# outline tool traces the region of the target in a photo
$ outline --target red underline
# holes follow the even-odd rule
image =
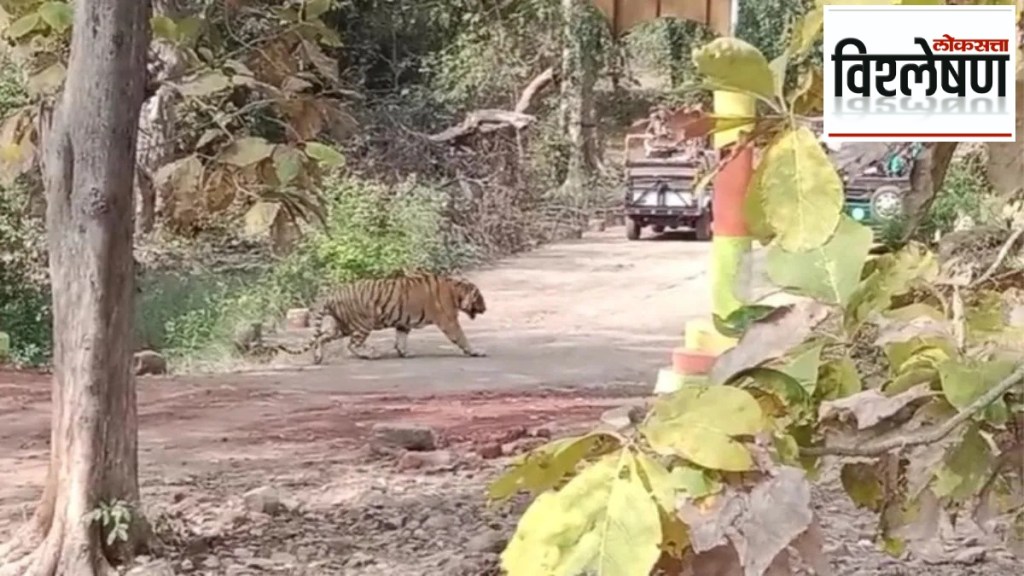
[[[828,133],[827,136],[832,137],[887,137],[910,138],[933,137],[966,137],[970,138],[991,137],[1012,137],[1012,133]]]

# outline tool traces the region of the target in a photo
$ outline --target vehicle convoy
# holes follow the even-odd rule
[[[650,227],[656,234],[668,229],[691,228],[698,240],[707,241],[712,235],[712,215],[710,189],[699,193],[695,189],[698,182],[717,162],[717,153],[708,146],[708,138],[673,138],[674,134],[664,125],[665,110],[655,110],[648,121],[647,133],[641,134],[628,134],[625,139],[625,189],[623,209],[626,222],[626,235],[629,240],[639,240],[644,227]]]
[[[628,240],[638,240],[646,226],[657,234],[667,229],[691,228],[699,241],[711,239],[713,216],[710,185],[697,190],[697,183],[719,163],[719,153],[713,150],[707,136],[686,138],[685,132],[671,127],[673,113],[656,107],[647,119],[638,123],[647,125],[644,133],[631,133],[625,137],[625,189],[623,207]],[[877,230],[888,223],[900,219],[904,213],[904,197],[911,189],[911,172],[922,147],[921,143],[853,143],[839,144],[822,141],[822,145],[842,178],[844,190],[844,212],[853,219]]]

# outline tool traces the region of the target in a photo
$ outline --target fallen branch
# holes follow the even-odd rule
[[[521,131],[535,120],[534,116],[511,111],[487,109],[472,112],[458,125],[437,134],[428,136],[428,139],[434,142],[447,142],[458,139],[472,133],[489,133],[509,126]]]
[[[953,417],[940,426],[907,436],[891,437],[881,441],[857,447],[845,446],[800,448],[801,455],[814,457],[827,456],[869,457],[880,456],[894,450],[930,444],[940,441],[961,425],[967,422],[973,416],[1001,397],[1013,387],[1024,380],[1024,363],[1008,376]]]
[[[484,109],[470,112],[460,124],[433,135],[427,136],[428,140],[435,142],[449,142],[466,136],[473,133],[481,134],[493,132],[507,127],[511,127],[517,130],[522,130],[535,121],[535,117],[525,112],[532,106],[534,97],[555,80],[555,71],[554,67],[549,67],[533,79],[523,90],[514,110],[510,111],[495,109]]]

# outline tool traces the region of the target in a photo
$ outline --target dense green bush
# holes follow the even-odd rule
[[[43,363],[49,359],[51,347],[52,317],[50,311],[50,296],[45,267],[44,239],[41,221],[26,216],[27,206],[27,195],[18,187],[0,188],[0,331],[7,333],[10,339],[10,359],[18,363],[33,365]]]

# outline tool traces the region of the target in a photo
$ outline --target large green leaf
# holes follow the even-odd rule
[[[942,390],[949,403],[962,411],[986,392],[1012,373],[1016,367],[1015,362],[1005,360],[981,361],[965,361],[961,362],[950,360],[937,365],[941,380]]]
[[[762,157],[754,178],[766,221],[776,235],[775,241],[782,249],[792,252],[806,251],[824,245],[835,231],[840,219],[843,202],[843,185],[835,168],[809,129],[801,127],[781,133],[770,145]]]
[[[724,37],[716,39],[693,52],[693,61],[699,72],[710,80],[712,84],[723,89],[732,89],[738,92],[753,95],[768,101],[773,101],[775,92],[775,80],[768,62],[762,53],[755,47],[748,43],[733,37]]]
[[[268,143],[265,139],[258,137],[243,137],[236,140],[226,147],[219,158],[220,162],[242,167],[253,165],[271,156],[274,150],[274,145]]]
[[[767,274],[775,284],[833,304],[846,305],[859,284],[862,270],[872,244],[873,235],[871,230],[843,215],[832,238],[824,245],[801,252],[789,252],[776,245],[770,247],[767,256]]]
[[[747,448],[734,438],[738,436],[752,436],[766,428],[767,423],[760,406],[749,392],[730,386],[687,387],[667,398],[656,407],[654,415],[641,430],[654,449],[660,453],[679,456],[706,468],[730,471],[749,471],[754,465],[753,458]]]

